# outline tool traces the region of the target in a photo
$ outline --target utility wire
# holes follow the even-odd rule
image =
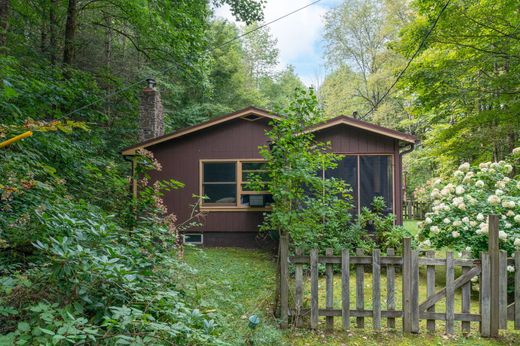
[[[251,30],[237,36],[225,42],[218,46],[209,48],[207,52],[212,52],[217,49],[221,48],[230,44],[236,41],[261,29],[281,20],[294,14],[300,11],[316,4],[323,0],[316,0],[304,6],[285,14],[282,16],[261,25]],[[65,114],[63,117],[67,117],[82,110],[86,109],[96,104],[111,98],[120,94],[146,81],[146,78],[144,78],[128,85],[116,91],[72,111]],[[158,72],[161,74],[165,73],[176,67],[183,68],[179,63],[172,62],[173,65],[166,68]]]
[[[377,108],[384,99],[388,96],[391,91],[395,86],[403,75],[424,46],[428,38],[433,31],[443,13],[451,2],[451,0],[448,0],[442,8],[432,24],[430,28],[426,34],[423,38],[420,44],[417,49],[412,56],[407,62],[404,68],[400,72],[393,83],[387,90],[384,94],[376,103],[372,108],[372,109],[362,116],[360,119],[363,120]]]

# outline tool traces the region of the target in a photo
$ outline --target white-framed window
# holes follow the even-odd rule
[[[203,234],[201,233],[186,233],[188,234],[183,234],[183,242],[186,244],[199,244],[197,245],[203,244]]]

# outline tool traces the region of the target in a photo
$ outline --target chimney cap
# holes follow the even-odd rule
[[[146,81],[147,83],[147,87],[153,89],[155,89],[156,82],[154,78],[147,78]]]

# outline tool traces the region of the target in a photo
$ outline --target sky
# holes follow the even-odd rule
[[[324,24],[324,16],[328,9],[335,7],[340,4],[342,0],[322,0],[322,1],[270,25],[269,29],[272,36],[278,40],[279,58],[279,68],[281,69],[288,65],[294,66],[296,72],[304,83],[308,86],[318,86],[323,80],[326,71],[323,54],[324,50],[323,34]],[[267,0],[264,12],[264,22],[268,22],[313,2],[313,0]],[[215,15],[239,24],[231,14],[228,5],[215,10]]]

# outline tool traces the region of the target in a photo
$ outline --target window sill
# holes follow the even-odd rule
[[[273,209],[270,207],[247,207],[225,206],[201,206],[199,211],[208,212],[250,212],[269,211]]]

